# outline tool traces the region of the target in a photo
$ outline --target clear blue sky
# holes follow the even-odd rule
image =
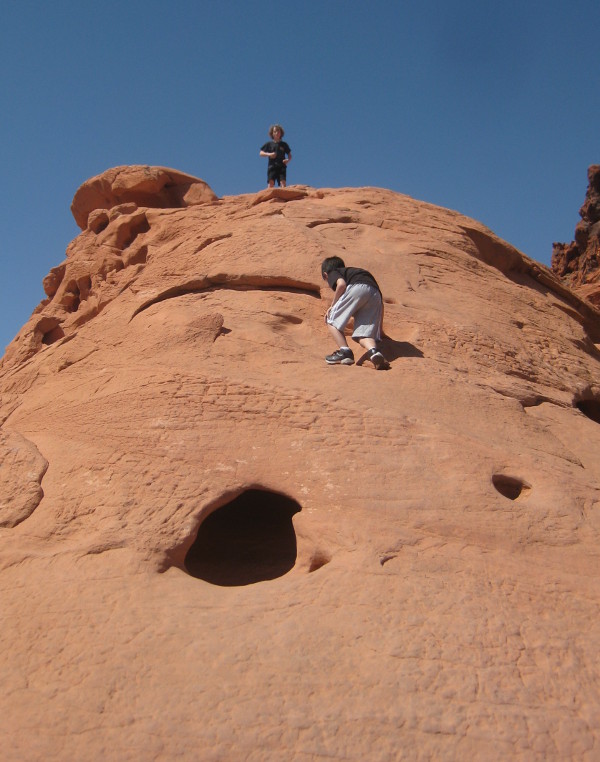
[[[0,354],[43,297],[42,278],[65,258],[66,245],[79,233],[68,207],[81,182],[117,164],[165,165],[204,178],[219,195],[253,192],[265,186],[266,160],[257,156],[271,122],[282,122],[293,154],[287,180],[317,187],[380,186],[451,208],[476,218],[531,257],[549,265],[552,241],[571,241],[587,185],[587,166],[600,161],[600,66],[598,55],[600,8],[599,0],[446,0],[301,0],[269,3],[250,0],[52,0],[3,0],[0,16],[2,117],[0,121],[3,183],[0,223]]]

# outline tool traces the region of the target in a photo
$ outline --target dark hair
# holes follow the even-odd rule
[[[272,138],[274,137],[274,133],[275,129],[279,129],[280,133],[281,133],[281,137],[283,137],[285,133],[283,127],[279,124],[275,124],[270,126],[268,135]]]
[[[327,257],[322,263],[321,268],[322,274],[327,274],[335,270],[346,267],[345,266],[344,262],[339,256]]]

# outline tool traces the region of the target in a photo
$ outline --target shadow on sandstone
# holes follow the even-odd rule
[[[392,340],[389,336],[384,336],[378,346],[378,348],[389,362],[393,361],[400,358],[424,358],[423,352],[409,342]],[[360,366],[366,359],[368,352],[365,352],[355,363]]]
[[[399,341],[395,341],[389,337],[385,336],[381,341],[378,347],[389,363],[399,358],[405,358],[409,357],[416,358],[423,358],[424,354],[419,349],[409,342]],[[364,352],[356,361],[357,366],[361,366],[367,359],[368,352]],[[389,366],[384,369],[390,369]]]
[[[387,336],[384,336],[379,347],[386,358],[390,362],[399,358],[423,358],[424,356],[423,352],[415,346],[409,342],[403,341],[397,341]]]

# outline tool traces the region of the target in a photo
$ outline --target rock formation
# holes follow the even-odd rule
[[[47,296],[8,348],[0,368],[0,582],[2,593],[0,725],[4,760],[370,760],[597,759],[599,731],[600,314],[542,267],[468,217],[385,190],[289,188],[217,199],[204,182],[167,170],[118,168],[87,182],[72,205],[82,231],[44,282]],[[386,303],[384,350],[392,369],[375,373],[366,361],[350,367],[325,365],[324,356],[333,349],[322,319],[331,297],[318,272],[321,260],[333,253],[376,274]],[[183,178],[176,191],[143,177]]]
[[[79,188],[74,197],[71,210],[78,225],[83,229],[89,228],[97,232],[108,224],[107,211],[124,204],[130,203],[139,206],[158,208],[179,208],[218,200],[217,196],[205,182],[197,178],[168,168],[141,166],[127,166],[114,168],[88,180]],[[94,211],[94,218],[90,221],[89,216]]]
[[[551,264],[553,272],[566,284],[580,295],[600,307],[600,165],[591,165],[588,170],[588,186],[584,203],[579,212],[581,219],[575,229],[575,240],[570,243],[554,243]]]

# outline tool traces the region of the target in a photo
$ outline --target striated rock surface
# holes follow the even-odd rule
[[[551,264],[554,273],[566,284],[582,296],[597,306],[600,306],[600,165],[591,165],[588,170],[588,186],[584,203],[579,212],[581,219],[575,229],[575,240],[570,243],[554,243]]]
[[[117,193],[74,206],[87,224],[45,281],[46,298],[7,350],[0,369],[0,587],[2,599],[0,727],[4,760],[216,760],[597,760],[599,742],[600,314],[545,269],[465,216],[381,189],[321,189],[295,187],[166,207],[161,189],[133,198]],[[334,253],[375,273],[385,295],[388,371],[325,365],[324,356],[333,349],[322,319],[332,296],[318,274],[321,259]],[[114,169],[90,182],[114,188]]]

